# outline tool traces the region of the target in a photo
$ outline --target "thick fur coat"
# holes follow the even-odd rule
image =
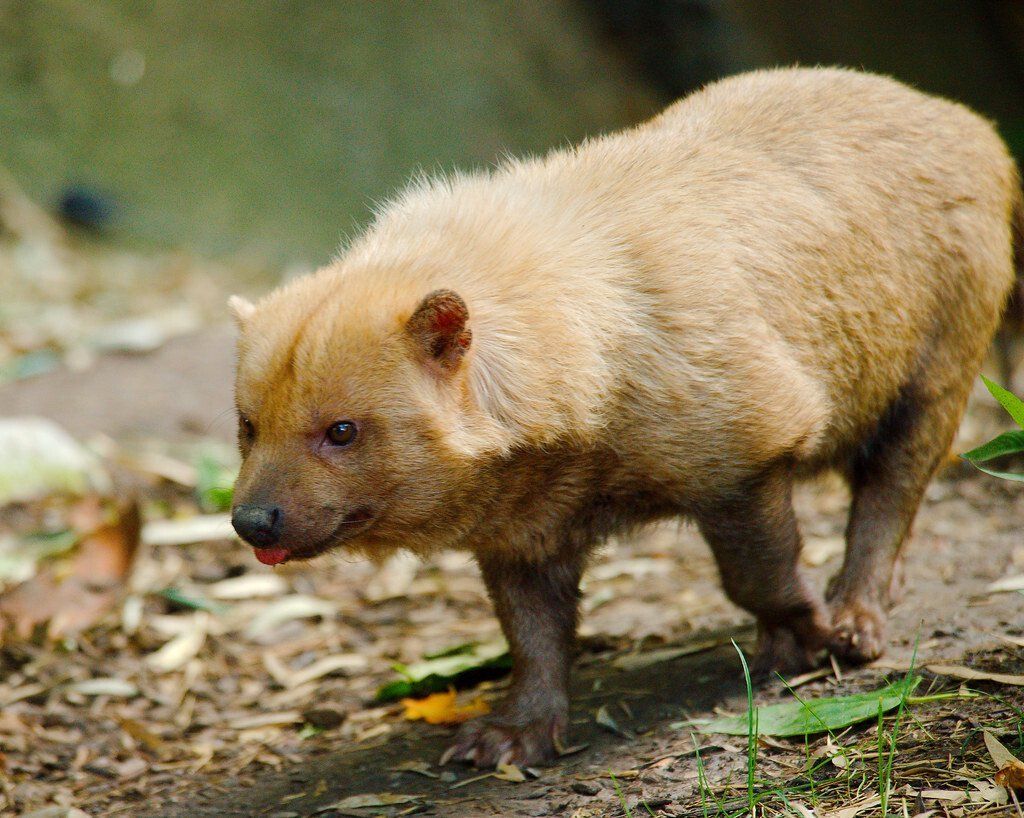
[[[655,518],[682,514],[696,520],[718,559],[726,591],[760,620],[762,657],[768,666],[800,665],[824,646],[855,662],[880,652],[891,569],[925,486],[951,439],[1015,278],[1013,231],[1022,225],[1020,184],[1014,163],[991,125],[961,105],[924,95],[886,78],[841,69],[789,69],[745,74],[711,85],[636,128],[481,173],[419,182],[386,207],[336,262],[251,304],[234,301],[241,329],[237,390],[245,458],[235,500],[266,523],[257,538],[270,562],[310,556],[337,545],[377,556],[393,549],[463,548],[477,555],[518,666],[509,700],[495,715],[464,730],[454,754],[480,763],[548,757],[563,729],[577,585],[588,551],[606,535]],[[796,565],[799,543],[789,497],[792,479],[826,468],[840,469],[854,490],[846,562],[825,603],[800,580]],[[350,446],[325,442],[324,429],[344,419],[359,430]]]

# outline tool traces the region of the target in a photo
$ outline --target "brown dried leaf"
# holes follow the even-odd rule
[[[1009,789],[1024,789],[1024,763],[1010,752],[992,733],[986,730],[983,734],[986,747],[997,769],[994,778],[996,784]]]
[[[493,776],[496,779],[517,783],[522,783],[526,781],[526,777],[522,770],[517,766],[513,764],[497,764],[497,770]]]
[[[120,718],[118,720],[123,730],[147,749],[161,757],[166,757],[170,755],[171,748],[170,744],[152,732],[139,721],[129,718]]]
[[[117,509],[115,521],[102,524],[82,540],[76,552],[72,574],[88,585],[120,584],[127,577],[133,562],[140,541],[141,517],[137,501],[132,500]]]
[[[114,521],[102,524],[84,537],[76,550],[67,577],[62,577],[56,566],[46,566],[29,580],[13,588],[0,599],[0,622],[4,629],[11,628],[19,639],[28,639],[36,628],[48,623],[47,634],[52,639],[75,635],[91,628],[116,604],[124,581],[130,569],[139,544],[140,516],[137,501],[131,500],[119,509]]]

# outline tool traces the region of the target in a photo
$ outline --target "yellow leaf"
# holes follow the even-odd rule
[[[421,699],[402,699],[401,703],[405,708],[405,718],[409,720],[423,720],[430,724],[458,724],[491,711],[489,705],[480,697],[465,705],[459,706],[456,701],[456,693],[453,688],[447,692],[435,693]]]

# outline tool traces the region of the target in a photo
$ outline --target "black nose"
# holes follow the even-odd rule
[[[239,505],[234,508],[232,515],[232,525],[241,538],[257,548],[265,548],[275,545],[280,538],[283,522],[283,512],[279,507],[273,506],[267,507],[252,505]]]

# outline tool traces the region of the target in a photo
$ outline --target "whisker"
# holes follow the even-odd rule
[[[204,435],[211,435],[214,426],[220,423],[226,414],[232,414],[236,411],[234,407],[230,407],[220,412],[209,421],[204,430]]]

